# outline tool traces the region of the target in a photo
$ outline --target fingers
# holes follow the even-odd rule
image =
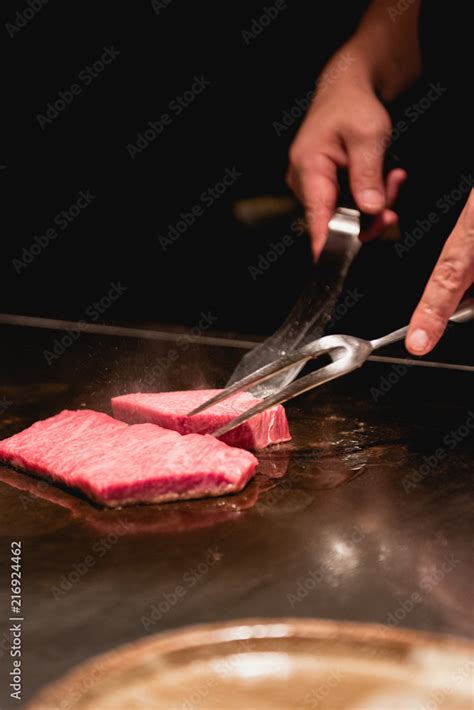
[[[311,243],[311,247],[314,258],[318,258],[326,240],[329,222],[333,216],[336,206],[338,193],[337,174],[336,164],[327,156],[322,154],[316,154],[311,157],[311,162],[298,167],[291,167],[288,176],[288,183],[304,205]]]
[[[396,212],[390,209],[384,209],[380,214],[376,216],[372,224],[360,234],[360,240],[363,242],[371,241],[377,237],[389,227],[398,223],[398,216]]]
[[[361,233],[360,237],[363,242],[369,241],[379,236],[387,228],[398,223],[398,216],[396,212],[390,208],[396,200],[401,186],[407,178],[407,174],[405,170],[397,168],[390,171],[387,175],[385,183],[386,207],[374,220],[370,227]]]
[[[360,210],[369,214],[378,214],[383,210],[386,204],[386,198],[383,174],[383,151],[377,150],[377,145],[374,141],[358,137],[349,141],[347,146],[349,157],[349,175],[352,194]]]
[[[308,175],[304,178],[302,187],[303,191],[303,202],[310,236],[312,253],[315,259],[318,258],[324,246],[327,237],[328,229],[328,225],[335,212],[338,192],[337,183],[334,182],[321,175],[315,174],[313,175]]]
[[[336,209],[338,192],[337,171],[338,167],[348,167],[352,192],[359,209],[367,213],[378,215],[370,229],[360,236],[363,241],[373,238],[387,227],[396,223],[398,218],[395,212],[389,209],[397,197],[400,186],[406,178],[405,170],[397,169],[390,172],[384,185],[383,172],[383,158],[385,150],[383,139],[389,128],[389,124],[380,118],[377,129],[372,126],[369,133],[362,131],[358,127],[349,138],[345,140],[330,132],[326,135],[320,135],[317,145],[296,140],[290,151],[290,165],[287,177],[287,182],[303,204],[305,208],[313,255],[318,258],[327,237],[328,225]]]
[[[442,335],[449,319],[461,300],[466,290],[474,282],[474,191],[470,197],[453,231],[448,239],[412,318],[406,340],[406,348],[415,355],[424,355],[434,347]]]
[[[395,202],[398,196],[401,185],[407,180],[407,173],[404,169],[396,168],[389,171],[386,178],[385,193],[386,191],[386,206],[391,207]]]

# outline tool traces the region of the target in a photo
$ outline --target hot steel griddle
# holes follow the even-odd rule
[[[287,409],[294,441],[262,453],[259,476],[240,494],[219,499],[105,511],[70,493],[0,466],[0,538],[1,570],[7,570],[11,539],[23,540],[24,699],[86,658],[150,634],[186,625],[248,617],[314,617],[375,623],[473,637],[471,556],[474,440],[469,426],[473,389],[470,374],[414,369],[397,374],[393,368],[371,362],[362,370],[294,401]],[[7,436],[64,408],[90,407],[109,411],[110,396],[130,391],[223,385],[241,355],[240,349],[190,343],[179,334],[170,342],[149,342],[89,334],[64,341],[62,332],[2,326],[2,343],[9,344],[0,351],[0,437]],[[0,608],[4,610],[0,638],[7,628],[8,594],[4,583],[0,591]],[[9,665],[0,645],[2,674]],[[60,354],[52,360],[45,354],[55,349]],[[9,706],[4,692],[0,704]]]

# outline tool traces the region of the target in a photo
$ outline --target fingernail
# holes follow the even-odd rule
[[[408,339],[408,344],[411,349],[416,352],[424,352],[429,344],[429,336],[423,329],[417,329],[411,333]]]
[[[372,189],[366,189],[361,192],[361,200],[364,205],[368,208],[377,209],[382,209],[383,205],[383,196],[378,190]]]

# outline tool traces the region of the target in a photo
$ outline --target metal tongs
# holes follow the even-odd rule
[[[403,339],[408,331],[408,325],[383,337],[369,341],[347,335],[332,335],[321,337],[293,352],[277,359],[231,385],[218,394],[190,412],[190,416],[199,413],[239,392],[247,390],[275,376],[295,367],[302,367],[310,360],[326,355],[330,357],[332,362],[297,380],[264,398],[260,403],[254,406],[214,432],[214,436],[219,437],[256,415],[271,407],[284,402],[314,388],[346,374],[362,366],[374,350]],[[454,324],[474,319],[474,298],[469,298],[462,303],[450,319]]]

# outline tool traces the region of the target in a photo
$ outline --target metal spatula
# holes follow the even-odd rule
[[[295,305],[280,328],[272,335],[243,357],[237,366],[226,385],[231,385],[280,357],[295,351],[302,346],[322,336],[342,290],[347,273],[361,245],[359,238],[361,227],[361,213],[357,210],[339,206],[329,224],[326,244],[314,269],[312,276]],[[295,379],[305,363],[294,365],[281,373],[252,388],[252,394],[257,397],[262,397],[278,391]]]
[[[362,366],[373,351],[387,345],[404,339],[408,331],[408,325],[380,338],[369,341],[346,335],[331,335],[320,338],[300,348],[297,352],[281,357],[225,389],[220,393],[192,411],[190,415],[196,414],[226,399],[237,392],[248,390],[263,382],[297,366],[302,368],[307,361],[327,355],[332,359],[331,363],[295,381],[266,397],[259,403],[214,432],[214,436],[219,437],[256,415],[274,405],[282,403],[316,387],[348,373]],[[474,297],[463,302],[449,320],[458,324],[474,318]]]

